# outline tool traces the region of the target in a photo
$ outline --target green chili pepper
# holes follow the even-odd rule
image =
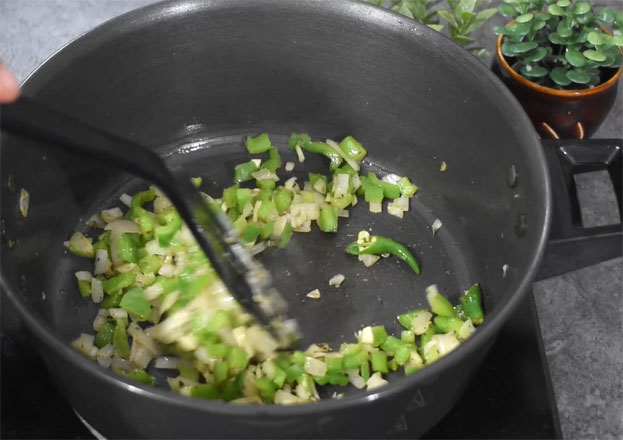
[[[290,206],[292,201],[292,196],[290,192],[286,190],[280,190],[276,192],[274,199],[275,205],[277,210],[280,214],[287,210]]]
[[[146,384],[154,386],[156,385],[156,378],[150,375],[143,369],[136,369],[129,372],[126,376],[132,379]]]
[[[328,206],[321,209],[319,217],[317,223],[321,231],[326,232],[331,232],[335,233],[338,229],[338,219],[336,207]]]
[[[135,284],[135,275],[131,272],[126,272],[128,273],[123,273],[115,277],[109,279],[105,281],[103,281],[102,286],[105,293],[110,295],[114,293],[118,292],[125,288],[129,287]]]
[[[352,178],[355,174],[359,173],[347,163],[344,163],[342,166],[334,170],[334,174],[347,174],[351,176]]]
[[[241,236],[241,237],[245,242],[250,243],[254,242],[258,237],[261,231],[261,227],[259,225],[255,224],[248,224],[244,230]]]
[[[258,168],[255,162],[250,161],[235,166],[234,173],[234,183],[241,183],[252,179],[252,175]]]
[[[391,254],[406,262],[415,273],[419,275],[419,265],[413,256],[405,246],[391,239],[380,236],[371,236],[370,244],[367,246],[362,248],[356,241],[348,245],[346,249],[347,253],[354,255],[368,254],[379,255],[387,253]]]
[[[384,197],[391,199],[395,199],[400,197],[401,193],[400,188],[396,185],[381,180],[377,177],[375,173],[369,172],[367,177],[370,184],[378,187],[382,188]]]
[[[218,390],[216,386],[212,384],[199,384],[195,385],[191,388],[191,396],[194,397],[211,400],[220,398]]]
[[[202,178],[200,177],[191,177],[190,180],[191,180],[191,184],[197,189],[201,186],[202,182]]]
[[[372,370],[376,372],[380,372],[384,374],[388,374],[387,356],[386,352],[381,351],[371,353],[371,358]]]
[[[91,282],[86,280],[77,280],[78,288],[80,293],[82,297],[86,297],[91,295]]]
[[[269,159],[263,163],[262,162],[261,168],[267,169],[275,173],[277,169],[279,169],[282,165],[282,160],[277,148],[271,147],[268,151],[268,155]]]
[[[433,321],[436,328],[440,333],[446,333],[453,332],[457,333],[464,323],[463,321],[455,317],[436,316]]]
[[[342,372],[343,370],[343,357],[339,356],[341,357],[333,356],[335,357],[329,357],[325,358],[325,361],[327,365],[327,372]]]
[[[320,154],[326,156],[331,161],[330,168],[333,171],[340,166],[343,160],[339,153],[327,144],[322,142],[312,142],[309,136],[302,134],[294,134],[290,136],[288,147],[294,151],[297,145],[302,149],[311,153]]]
[[[411,183],[409,179],[407,177],[403,177],[396,183],[399,188],[402,195],[402,196],[411,197],[417,192],[419,188],[415,185]]]
[[[155,199],[156,195],[154,190],[150,189],[151,190],[136,193],[132,198],[130,210],[128,214],[130,219],[134,219],[144,215],[149,212],[142,208],[142,206],[147,203],[152,201]]]
[[[139,319],[145,320],[151,316],[151,309],[152,307],[150,303],[144,296],[143,289],[136,287],[127,291],[121,300],[120,307],[130,314]]]
[[[285,227],[280,237],[278,238],[277,243],[277,247],[280,248],[284,248],[289,242],[291,238],[292,234],[292,227],[290,223],[291,222],[288,222]]]
[[[340,148],[349,159],[352,159],[360,163],[367,154],[366,149],[356,140],[352,136],[348,136],[339,143]]]
[[[251,190],[247,188],[238,188],[235,192],[236,201],[236,205],[238,212],[243,212],[245,205],[251,201]]]
[[[253,138],[248,136],[246,140],[246,145],[247,149],[250,154],[259,154],[268,151],[271,147],[271,142],[267,133],[263,133]]]
[[[464,312],[467,317],[476,325],[478,325],[482,323],[484,319],[484,316],[481,304],[481,292],[480,288],[478,284],[474,284],[461,298],[461,305]]]
[[[265,240],[269,239],[272,235],[274,230],[274,223],[272,222],[267,222],[267,223],[263,225],[260,233],[260,237],[264,240]]]
[[[120,358],[128,359],[130,353],[130,349],[127,337],[127,320],[123,318],[117,318],[116,321],[116,325],[113,334],[112,339],[114,347],[118,354]]]
[[[117,246],[117,254],[122,261],[129,263],[137,263],[138,260],[137,255],[137,243],[138,235],[129,233],[123,233],[118,241]]]
[[[182,219],[174,208],[171,208],[155,217],[158,224],[155,228],[154,232],[160,246],[163,247],[168,247],[175,234],[179,231],[182,225]]]
[[[96,347],[101,348],[111,343],[113,335],[115,329],[115,325],[111,322],[105,322],[100,328],[96,334],[94,343]]]
[[[237,206],[236,197],[236,191],[239,187],[238,185],[234,185],[225,189],[224,189],[222,198],[224,203],[225,203],[228,208],[234,208]]]
[[[370,377],[370,366],[369,362],[364,362],[360,367],[360,373],[363,379],[367,381]]]

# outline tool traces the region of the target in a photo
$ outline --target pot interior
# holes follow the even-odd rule
[[[234,164],[248,160],[243,138],[267,131],[285,161],[297,161],[285,145],[290,132],[306,132],[316,139],[339,139],[350,134],[362,142],[369,152],[363,170],[408,176],[420,189],[404,219],[369,212],[362,197],[348,219],[340,219],[338,234],[322,234],[314,227],[311,233],[295,235],[287,249],[269,249],[258,257],[268,265],[304,332],[303,347],[312,342],[330,342],[335,349],[364,324],[384,324],[397,331],[395,316],[411,308],[426,306],[424,288],[434,282],[453,303],[474,281],[482,284],[487,320],[493,320],[517,293],[541,247],[546,220],[546,176],[532,128],[514,100],[486,68],[439,35],[404,18],[357,2],[259,2],[243,0],[235,2],[174,2],[135,11],[96,29],[57,53],[24,84],[24,94],[86,122],[159,151],[172,163],[205,180],[202,189],[215,197],[232,182]],[[73,274],[76,270],[93,270],[89,261],[68,253],[62,245],[76,228],[95,236],[83,223],[95,211],[120,205],[118,194],[145,189],[149,184],[102,165],[66,155],[2,133],[2,215],[3,219],[2,276],[11,296],[28,303],[36,315],[63,341],[70,341],[82,331],[90,332],[97,306],[79,296]],[[367,269],[343,249],[364,228],[407,244],[421,264],[421,276],[414,275],[404,263],[390,257]],[[305,180],[307,172],[329,172],[325,158],[309,155],[291,174]],[[10,175],[18,190],[25,187],[31,195],[28,217],[19,215],[18,196],[6,185]],[[347,277],[341,288],[328,287],[328,279],[340,272]],[[513,188],[508,183],[508,170],[513,165],[519,176]],[[318,287],[323,294],[320,300],[307,299],[305,293]],[[444,224],[435,236],[430,229],[435,218]],[[447,171],[440,172],[441,161],[447,162]]]

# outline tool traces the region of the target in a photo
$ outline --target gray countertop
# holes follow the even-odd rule
[[[547,356],[560,415],[564,438],[623,438],[623,337],[622,258],[535,283],[534,292]],[[155,2],[152,0],[0,0],[0,57],[15,73],[21,81],[45,59],[74,38],[106,20],[134,8]],[[587,226],[617,221],[617,216],[612,194],[607,193],[608,184],[604,176],[589,176],[578,181],[581,191],[587,193],[589,202],[583,217]],[[623,138],[623,98],[620,86],[614,108],[594,138]],[[503,23],[504,19],[497,16],[477,35],[492,50],[494,43],[491,26]],[[620,4],[620,0],[610,0],[602,3]]]

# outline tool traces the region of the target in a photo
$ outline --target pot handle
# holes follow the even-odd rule
[[[622,194],[623,190],[622,159],[623,139],[566,139],[564,140],[542,140],[550,171],[553,203],[553,215],[550,235],[542,265],[537,278],[542,279],[558,275],[620,256],[623,252],[623,209]],[[582,224],[580,206],[578,201],[574,175],[603,170],[607,171],[611,179],[618,204],[620,223],[609,225],[586,228]]]

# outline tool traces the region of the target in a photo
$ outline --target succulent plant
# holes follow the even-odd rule
[[[483,9],[491,0],[445,0],[446,6],[443,0],[364,0],[379,6],[386,6],[397,12],[424,24],[438,31],[442,31],[443,26],[440,22],[439,17],[448,23],[448,35],[453,41],[480,58],[486,58],[489,54],[486,49],[476,44],[475,40],[470,35],[479,28],[497,12],[495,8]]]
[[[494,28],[495,34],[504,36],[501,48],[502,53],[514,70],[529,80],[547,87],[562,89],[584,89],[593,87],[606,81],[622,63],[621,48],[623,44],[623,12],[595,6],[586,1],[556,0],[505,0],[499,7],[500,14],[514,19],[508,26]]]

